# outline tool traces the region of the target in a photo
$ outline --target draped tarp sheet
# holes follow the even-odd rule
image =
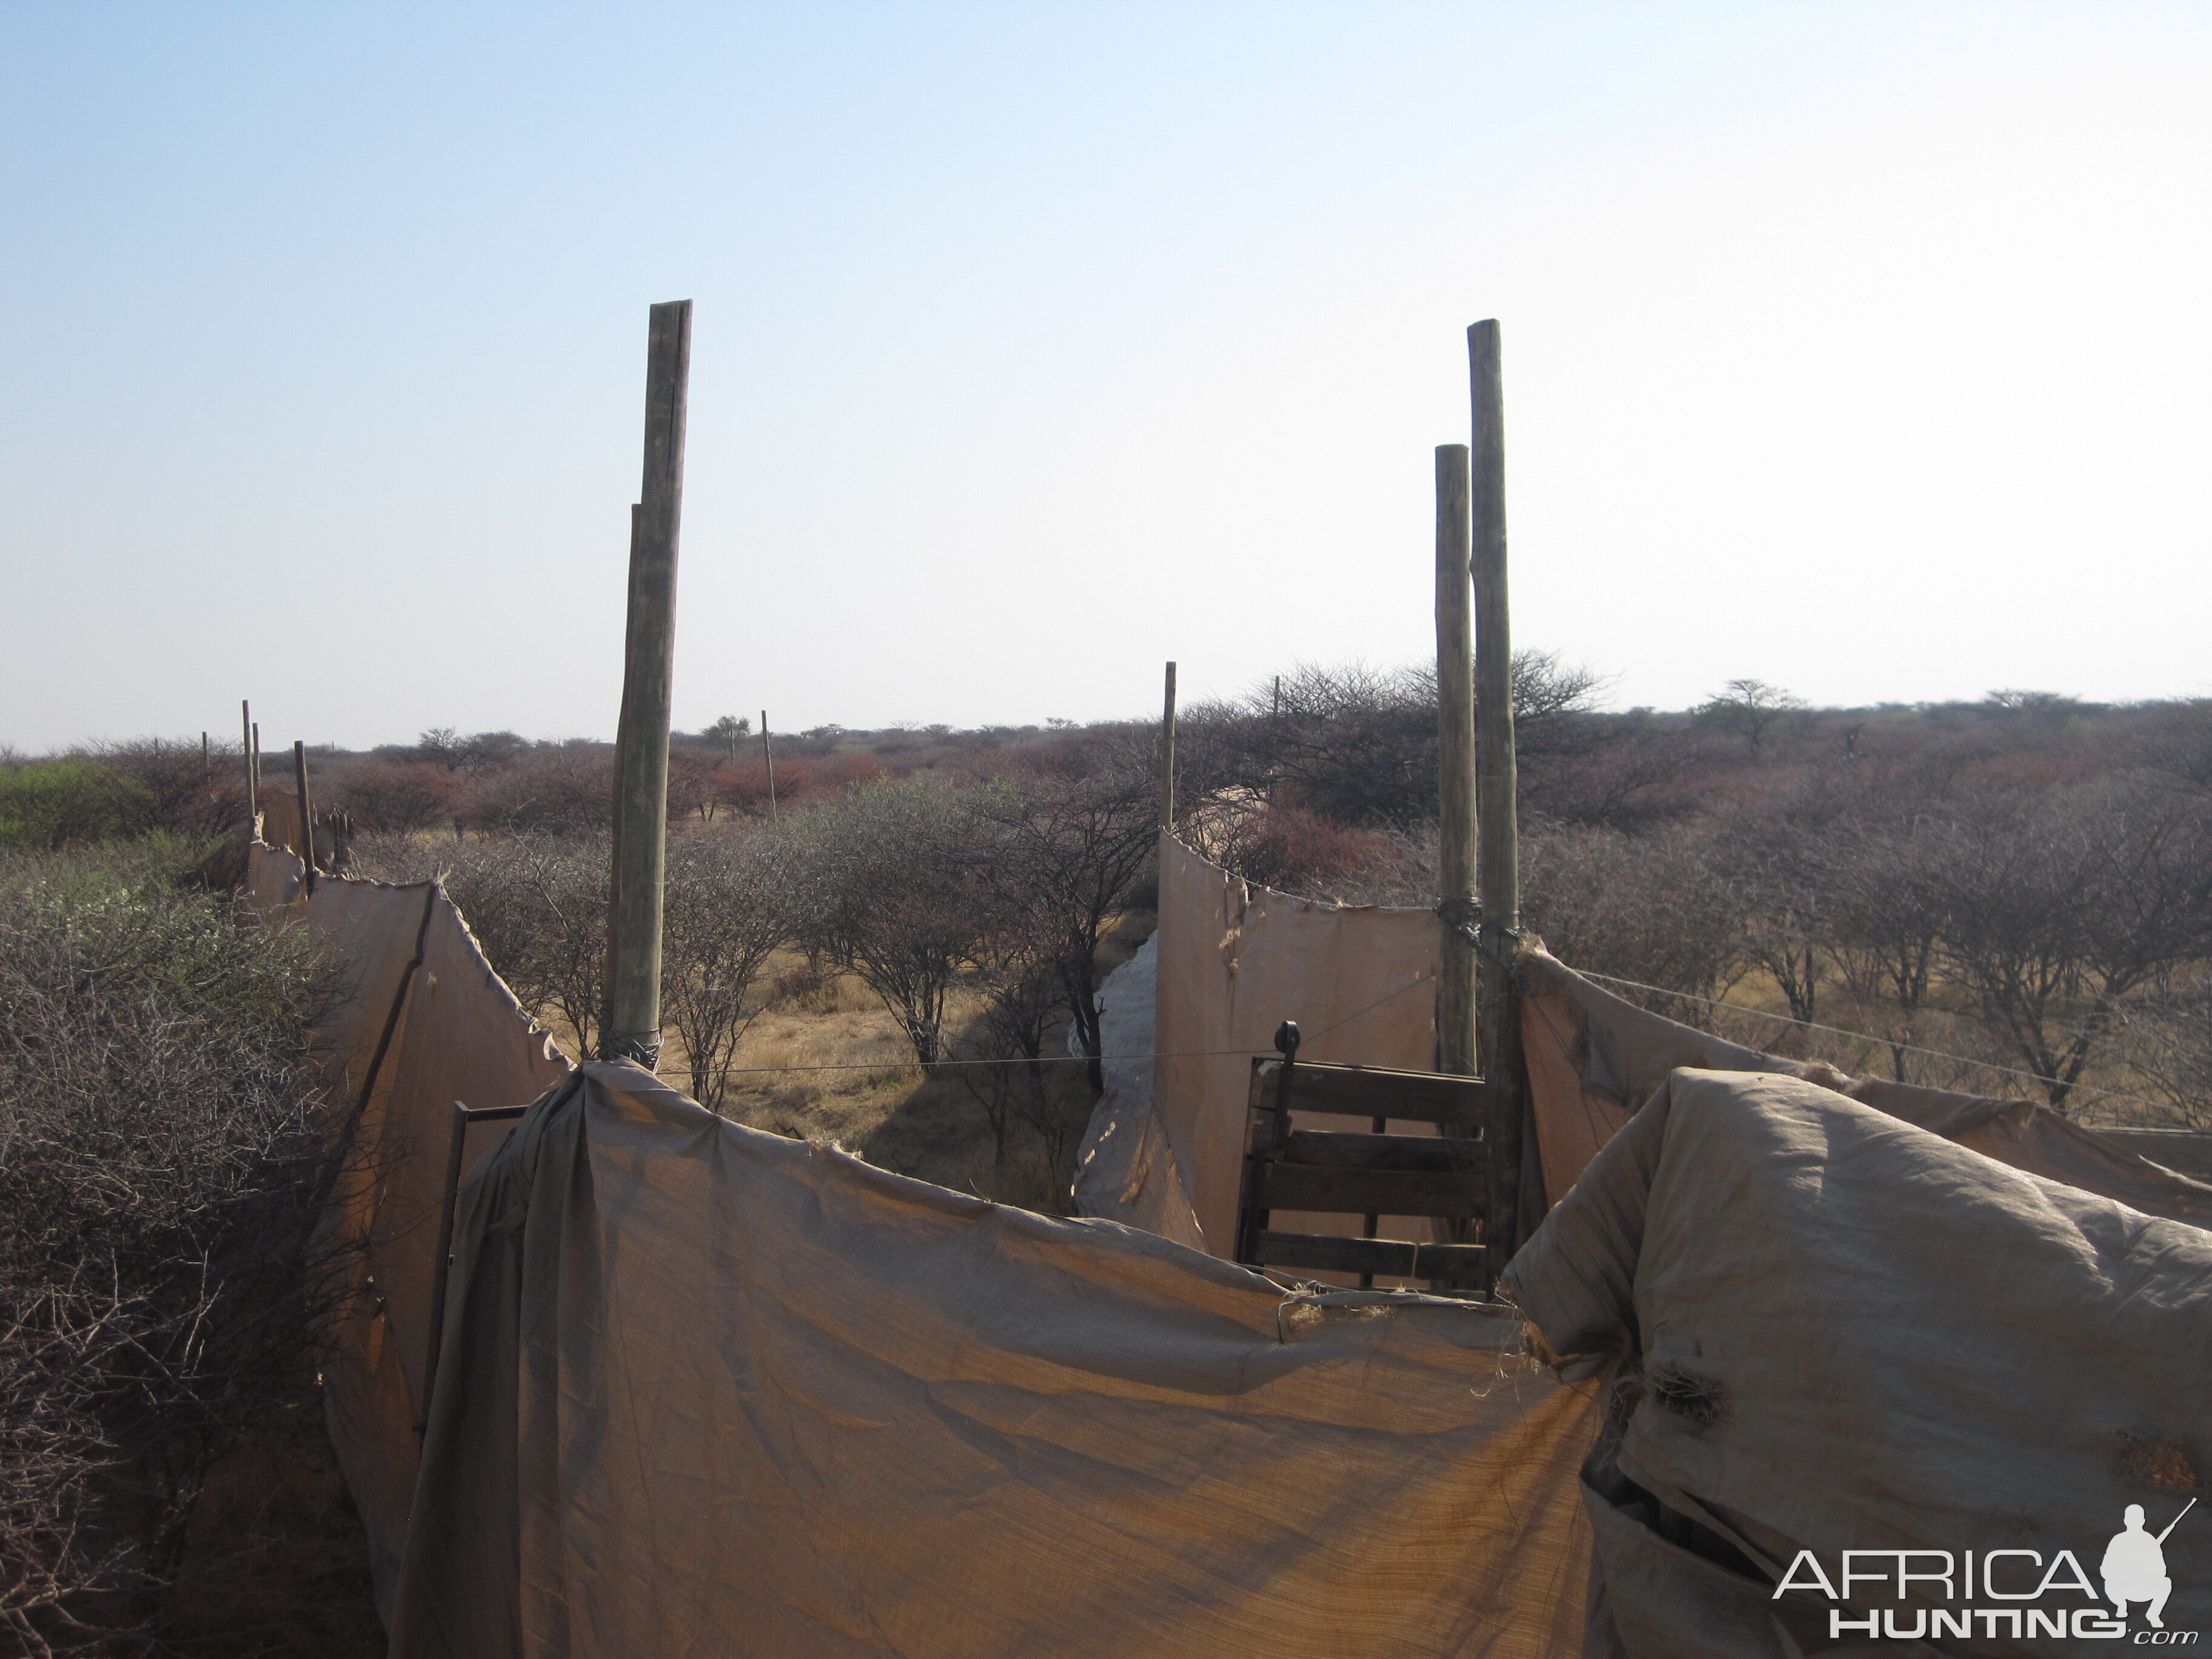
[[[2212,1466],[2212,1235],[2000,1162],[1873,1105],[1790,1076],[1682,1069],[1664,1073],[1509,1268],[1507,1287],[1555,1354],[1583,1357],[1618,1380],[1612,1425],[1586,1475],[1596,1542],[1589,1654],[1645,1659],[1825,1651],[1832,1603],[1816,1592],[1773,1601],[1772,1588],[1806,1547],[1835,1576],[1842,1550],[2008,1550],[2073,1551],[2092,1582],[2127,1504],[2143,1504],[2154,1531],[2176,1517]],[[2212,1547],[2193,1517],[2168,1544],[2170,1630],[2211,1624]],[[2008,1639],[1978,1626],[1973,1641],[1883,1648],[1898,1652],[2075,1653],[2071,1643]],[[1881,1592],[1859,1585],[1853,1614],[1947,1606],[1931,1585],[1899,1601],[1893,1583]],[[2044,1608],[2087,1605],[2094,1592],[2045,1597]]]
[[[1531,1109],[1549,1201],[1562,1200],[1597,1152],[1680,1067],[1793,1076],[1816,1082],[2011,1166],[2118,1200],[2147,1213],[2212,1226],[2212,1186],[2167,1170],[2039,1104],[1845,1076],[1822,1064],[1792,1061],[1746,1048],[1640,1009],[1592,983],[1540,950],[1528,950],[1516,963],[1524,1054],[1530,1082]]]
[[[1252,1056],[1273,1054],[1274,1033],[1286,1018],[1300,1025],[1300,1059],[1426,1070],[1434,1068],[1434,988],[1439,964],[1439,927],[1430,911],[1343,906],[1302,899],[1245,883],[1164,832],[1161,838],[1156,1049],[1151,1101],[1094,1128],[1078,1198],[1084,1213],[1117,1219],[1227,1255],[1234,1247]],[[1358,1231],[1360,1218],[1277,1212],[1274,1225],[1315,1233]],[[1427,1220],[1385,1217],[1381,1236],[1427,1239]],[[1298,1127],[1343,1129],[1346,1120],[1298,1114]],[[1392,1122],[1394,1133],[1428,1133],[1430,1125]]]
[[[1246,1127],[1250,1057],[1272,1052],[1274,1030],[1285,1017],[1301,1024],[1304,1057],[1425,1069],[1432,1066],[1438,927],[1429,911],[1332,906],[1250,886],[1165,834],[1162,837],[1153,1090],[1109,1092],[1090,1128],[1076,1188],[1079,1208],[1224,1254],[1231,1247]],[[1516,961],[1530,1115],[1547,1204],[1560,1200],[1595,1153],[1678,1066],[1807,1077],[2016,1167],[2111,1196],[2151,1213],[2212,1224],[2212,1187],[2176,1174],[2037,1103],[1845,1077],[1826,1066],[1775,1057],[1676,1023],[1622,1000],[1532,945]],[[1307,1231],[1344,1231],[1346,1218],[1304,1216],[1278,1223]],[[1383,1234],[1406,1237],[1416,1224],[1398,1218]],[[1316,1118],[1301,1127],[1344,1127]]]
[[[415,1482],[441,1206],[454,1103],[477,1106],[524,1104],[568,1072],[568,1065],[489,967],[456,908],[434,883],[399,886],[322,876],[308,895],[298,857],[258,843],[252,847],[244,898],[266,922],[312,927],[339,971],[344,998],[318,1030],[334,1132],[345,1136],[348,1149],[323,1231],[332,1302],[323,1370],[327,1417],[335,1449],[368,1532],[380,1610],[390,1622]],[[511,1126],[502,1123],[472,1129],[468,1152],[477,1157]]]
[[[394,1636],[398,1659],[506,1659],[506,1656],[1020,1656],[1157,1659],[1260,1653],[1279,1659],[1574,1653],[1582,1638],[1589,1546],[1576,1478],[1598,1410],[1594,1395],[1518,1356],[1519,1322],[1468,1305],[1342,1291],[1327,1304],[1292,1297],[1248,1271],[1126,1226],[1037,1216],[883,1172],[837,1152],[729,1124],[629,1065],[591,1064],[543,1100],[465,1188],[445,1353],[433,1401]]]
[[[1206,1246],[1152,1105],[1158,1024],[1158,955],[1161,934],[1155,930],[1130,960],[1115,969],[1098,988],[1099,1030],[1104,1089],[1093,1109],[1078,1155],[1073,1194],[1078,1214],[1123,1222],[1202,1250]],[[1081,1052],[1077,1032],[1070,1028],[1070,1054]]]

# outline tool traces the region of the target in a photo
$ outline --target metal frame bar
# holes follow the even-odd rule
[[[453,1252],[453,1231],[467,1131],[471,1123],[519,1119],[529,1110],[528,1105],[470,1109],[457,1099],[452,1125],[437,1234],[439,1250],[435,1267],[422,1394],[423,1414],[415,1425],[418,1437],[424,1431],[441,1353],[444,1320]]]

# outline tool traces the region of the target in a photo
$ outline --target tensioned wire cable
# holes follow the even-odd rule
[[[2047,1091],[2053,1080],[2028,1071],[1856,1031],[1612,975],[1577,970],[1587,980],[1669,997],[1802,1029],[1821,1031],[1886,1048],[1919,1054],[2028,1081]],[[717,1074],[730,1077],[795,1073],[896,1071],[908,1069],[936,1071],[961,1067],[1091,1063],[1088,1055],[1042,1055],[980,1060],[942,1060],[928,1064],[912,1059],[798,1066],[732,1067]],[[1100,1065],[1171,1059],[1229,1057],[1248,1057],[1262,1051],[1248,1049],[1161,1052],[1097,1056]],[[2174,1109],[2168,1103],[2081,1083],[2068,1085],[2069,1092],[2119,1101],[2170,1116]],[[1425,973],[1312,1034],[1309,1041],[1334,1030],[1435,977]]]
[[[1802,1029],[1827,1032],[1887,1048],[1924,1055],[2030,1081],[2047,1090],[2056,1080],[2025,1070],[1840,1028],[1615,976],[1577,969],[1580,976],[1593,981],[1649,992]],[[2121,1101],[2169,1115],[2175,1108],[2145,1097],[2079,1083],[2065,1085],[2069,1091]]]
[[[1041,1055],[981,1060],[943,1060],[927,1064],[913,1059],[800,1066],[732,1067],[715,1074],[730,1076],[796,1072],[857,1071],[875,1072],[905,1069],[940,1070],[956,1066],[1090,1063],[1092,1057],[1085,1055]],[[1302,1034],[1301,1042],[1316,1040],[1436,977],[1425,972],[1375,1000],[1310,1034]],[[1262,1051],[1247,1048],[1232,1050],[1161,1052],[1097,1056],[1100,1064],[1168,1059],[1219,1057],[1247,1057]]]

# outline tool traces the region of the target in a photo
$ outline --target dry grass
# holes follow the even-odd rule
[[[830,974],[817,979],[795,952],[770,963],[769,1000],[745,1035],[738,1054],[738,1072],[720,1109],[732,1120],[779,1134],[839,1146],[884,1168],[957,1189],[1049,1212],[1066,1209],[1064,1186],[1039,1165],[1034,1148],[1016,1136],[1004,1167],[995,1168],[988,1122],[955,1067],[928,1073],[915,1063],[903,1034],[872,994],[855,980]],[[977,999],[957,994],[948,1006],[947,1031],[958,1032],[976,1015]],[[681,1054],[672,1051],[663,1073],[681,1083]],[[1070,1075],[1066,1083],[1079,1084],[1081,1067],[1062,1064],[1053,1069]]]
[[[772,959],[766,976],[767,1000],[740,1044],[736,1076],[720,1109],[732,1120],[775,1133],[840,1146],[885,1170],[1052,1214],[1068,1212],[1070,1170],[1052,1168],[1038,1137],[1017,1125],[1002,1164],[996,1161],[988,1118],[956,1066],[927,1074],[915,1063],[902,1033],[873,994],[854,978],[813,972],[802,953],[785,952]],[[1130,957],[1157,925],[1153,913],[1143,910],[1122,916],[1100,944],[1100,977]],[[1050,1070],[1055,1106],[1079,1126],[1091,1104],[1083,1065],[1055,1057]],[[946,1032],[957,1037],[977,1015],[981,999],[957,992],[948,1007]],[[683,1058],[671,1035],[662,1073],[681,1085]]]

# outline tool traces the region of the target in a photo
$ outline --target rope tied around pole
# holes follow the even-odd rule
[[[1485,934],[1495,933],[1514,941],[1516,945],[1533,936],[1527,928],[1498,923],[1482,924],[1480,921],[1480,903],[1470,906],[1476,912],[1477,922],[1474,925],[1444,916],[1444,905],[1437,906],[1437,913],[1450,928],[1468,940],[1483,958],[1501,969],[1509,972],[1516,971],[1516,964],[1510,960],[1498,956],[1486,942]]]
[[[1472,936],[1472,929],[1480,923],[1483,913],[1480,899],[1461,896],[1446,897],[1434,907],[1434,912],[1444,927]]]
[[[651,1072],[656,1072],[663,1042],[658,1036],[650,1039],[633,1035],[608,1036],[599,1046],[599,1058],[611,1060],[629,1060]]]

